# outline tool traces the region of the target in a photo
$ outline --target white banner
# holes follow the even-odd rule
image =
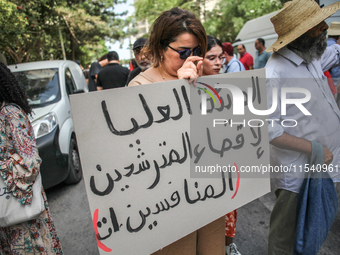
[[[252,99],[257,108],[266,109],[265,70],[258,70],[224,75],[219,75],[200,78],[196,88],[181,80],[80,94],[71,96],[72,112],[88,198],[100,254],[149,254],[164,247],[233,210],[265,194],[270,191],[269,173],[265,172],[260,174],[260,178],[243,178],[242,168],[269,164],[269,149],[267,123],[261,127],[256,120],[248,123],[249,118],[265,120],[267,116],[255,116],[245,106],[245,116],[234,116],[232,110],[233,96],[230,91],[223,89],[219,92],[220,98],[206,85],[210,84],[212,88],[218,84],[234,84],[247,93],[247,87],[254,87],[256,95]],[[212,122],[204,118],[212,111],[209,94],[213,95],[218,119],[229,121],[224,127],[227,132],[217,132]],[[201,99],[207,97],[207,115],[201,115]],[[230,126],[230,122],[233,118],[242,124]],[[197,92],[208,93],[205,97]],[[242,119],[246,119],[244,126]]]

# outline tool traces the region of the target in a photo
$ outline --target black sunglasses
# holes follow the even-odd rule
[[[180,54],[180,59],[184,60],[188,58],[191,54],[192,52],[193,54],[193,56],[200,56],[202,53],[200,46],[195,47],[193,50],[187,49],[182,50],[178,51],[173,48],[169,45],[167,45],[169,48],[175,51]]]

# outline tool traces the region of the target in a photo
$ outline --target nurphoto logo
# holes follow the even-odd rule
[[[286,116],[286,108],[288,104],[293,104],[301,110],[304,115],[311,115],[311,113],[302,105],[311,99],[311,94],[308,90],[303,88],[289,87],[281,87],[281,114]],[[244,115],[244,106],[245,108],[244,99],[244,95],[242,90],[238,87],[234,85],[228,84],[215,84],[215,88],[227,89],[231,92],[232,98],[233,111],[233,115]],[[261,110],[255,109],[252,101],[253,93],[253,88],[249,87],[247,89],[248,96],[247,99],[247,106],[250,112],[256,115],[262,116],[271,114],[275,111],[278,105],[278,89],[273,87],[272,91],[272,95],[273,101],[271,108],[266,110]],[[207,89],[198,88],[206,92],[201,94],[201,114],[206,116],[207,112],[207,107],[206,93],[211,96],[216,105],[216,102],[213,96]],[[301,93],[306,96],[303,98],[297,98],[291,99],[286,97],[288,93]],[[206,86],[213,91],[218,98],[222,106],[221,99],[216,90],[212,87],[206,84],[200,83]]]

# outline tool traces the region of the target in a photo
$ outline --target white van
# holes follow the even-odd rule
[[[271,13],[252,20],[247,21],[238,34],[235,40],[236,42],[232,44],[235,48],[238,45],[243,44],[245,47],[247,52],[251,54],[255,60],[256,55],[255,42],[258,38],[263,38],[265,41],[265,47],[268,47],[277,40],[278,37],[270,20],[271,17],[275,15],[277,11]]]
[[[45,189],[52,187],[64,181],[67,183],[76,183],[80,181],[82,177],[82,172],[73,122],[69,97],[70,94],[88,92],[86,81],[81,69],[78,64],[73,61],[63,60],[58,60],[54,61],[46,61],[26,63],[8,66],[18,80],[20,85],[23,86],[28,96],[29,103],[34,113],[30,119],[33,127],[39,153],[42,160],[41,170],[42,178],[42,182]]]

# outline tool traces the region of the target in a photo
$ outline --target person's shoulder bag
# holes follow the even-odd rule
[[[338,208],[338,199],[334,183],[328,172],[321,171],[320,166],[323,166],[324,160],[323,146],[320,143],[312,141],[312,155],[309,163],[310,168],[313,166],[314,171],[309,171],[306,178],[304,180],[298,196],[296,226],[294,248],[294,255],[317,255],[336,217]]]

